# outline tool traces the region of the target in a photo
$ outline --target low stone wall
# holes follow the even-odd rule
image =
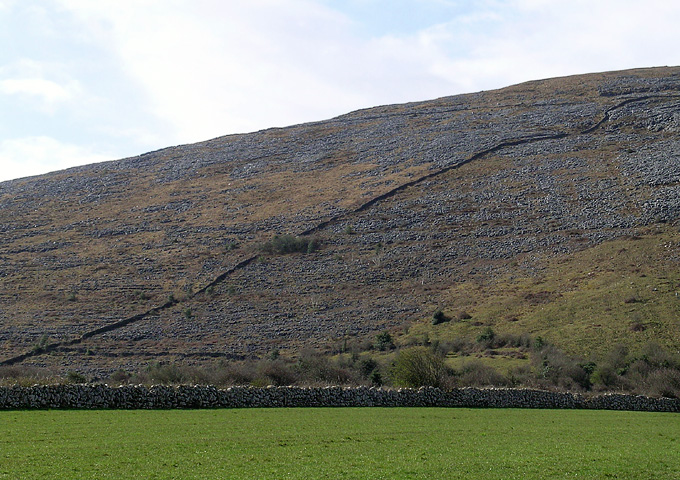
[[[345,388],[341,387],[233,387],[222,389],[209,386],[125,386],[113,387],[105,385],[38,385],[30,387],[0,387],[0,409],[165,409],[190,408],[304,407],[462,407],[592,409],[627,410],[666,412],[680,412],[680,399],[654,398],[628,395],[610,394],[588,397],[579,394],[551,392],[526,389],[488,389],[466,388],[443,391],[436,388],[404,389],[389,389],[362,387]]]

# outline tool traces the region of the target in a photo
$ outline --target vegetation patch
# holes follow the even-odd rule
[[[267,254],[280,255],[295,253],[312,253],[318,249],[320,245],[319,239],[313,238],[301,237],[285,234],[287,235],[276,235],[272,237],[272,239],[260,245],[259,250],[263,253]]]
[[[652,340],[667,349],[675,349],[680,331],[680,325],[677,321],[680,302],[677,289],[680,285],[679,258],[671,246],[680,244],[677,227],[655,226],[635,237],[609,241],[569,255],[545,258],[538,272],[522,275],[517,270],[489,281],[477,282],[473,279],[450,286],[439,301],[441,308],[447,311],[453,306],[469,313],[473,321],[458,316],[457,321],[438,324],[428,319],[410,329],[411,335],[451,341],[458,337],[468,337],[481,334],[481,329],[489,325],[497,333],[519,335],[526,333],[547,339],[570,355],[585,357],[592,356],[595,361],[604,359],[614,344],[622,344],[637,353]]]

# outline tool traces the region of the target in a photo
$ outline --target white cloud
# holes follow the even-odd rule
[[[74,102],[83,92],[78,82],[69,76],[64,67],[60,64],[44,62],[24,58],[10,64],[2,66],[0,70],[0,93],[7,95],[15,95],[27,101],[29,106],[41,112],[53,114],[58,107],[68,102]]]
[[[274,125],[283,126],[293,123],[314,120],[341,113],[359,103],[360,94],[326,74],[335,69],[349,53],[343,45],[355,43],[345,32],[349,23],[344,16],[310,1],[299,0],[278,2],[263,0],[247,2],[175,2],[172,9],[155,2],[88,2],[64,0],[80,17],[84,26],[92,30],[104,48],[112,48],[128,74],[147,92],[156,115],[174,124],[180,141],[195,141],[228,133],[242,132]]]
[[[111,157],[92,148],[81,145],[63,143],[53,138],[42,136],[9,139],[0,142],[0,181],[45,173],[49,171],[54,171],[80,165],[85,165],[113,159]]]
[[[7,94],[22,94],[39,97],[46,103],[51,105],[71,99],[73,95],[64,87],[52,81],[40,78],[13,78],[0,81],[0,92]]]

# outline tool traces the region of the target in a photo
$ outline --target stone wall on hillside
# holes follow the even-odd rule
[[[115,387],[100,384],[96,385],[37,385],[29,387],[13,386],[0,387],[0,409],[159,409],[196,408],[299,407],[455,407],[522,408],[598,409],[667,412],[680,412],[680,399],[658,398],[617,394],[605,394],[594,396],[526,389],[491,389],[463,388],[446,391],[430,387],[415,389],[389,389],[366,387],[304,387],[286,386],[254,387],[240,386],[221,389],[210,386],[150,386],[133,385]]]

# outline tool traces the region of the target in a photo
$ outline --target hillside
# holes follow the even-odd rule
[[[680,66],[585,75],[530,82],[498,90],[363,110],[320,122],[223,137],[195,144],[172,147],[134,157],[0,184],[0,361],[103,375],[119,368],[131,370],[155,361],[197,364],[263,355],[274,350],[292,354],[307,346],[322,349],[339,341],[369,338],[384,330],[409,337],[451,338],[477,334],[489,325],[499,332],[538,334],[575,355],[598,357],[616,342],[636,348],[652,339],[676,352],[680,343],[680,233]],[[318,240],[320,247],[308,253],[275,254],[261,248],[278,233]],[[457,320],[432,326],[432,313],[439,308]]]

